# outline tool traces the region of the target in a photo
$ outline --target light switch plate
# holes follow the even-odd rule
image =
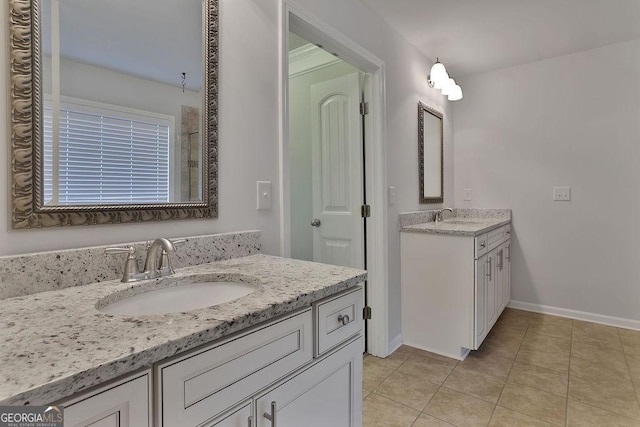
[[[389,205],[395,205],[396,201],[396,189],[394,186],[390,186],[388,190],[388,197]]]
[[[472,189],[470,188],[465,188],[463,189],[464,199],[462,200],[467,201],[472,201]]]
[[[272,205],[272,187],[270,181],[257,181],[257,210],[266,210],[271,209]]]
[[[554,187],[553,190],[553,200],[556,201],[570,201],[571,199],[571,187]]]

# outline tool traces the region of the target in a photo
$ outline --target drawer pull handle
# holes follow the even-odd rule
[[[271,422],[271,426],[273,427],[277,427],[277,411],[276,402],[272,400],[271,404],[270,413],[264,413],[264,417]]]
[[[486,276],[489,277],[489,281],[493,280],[492,279],[492,271],[491,273],[492,262],[491,257],[489,257],[486,262],[488,266]]]
[[[249,416],[248,419],[248,427],[253,427],[253,416]]]
[[[350,317],[347,315],[339,315],[338,317],[338,321],[342,323],[343,326],[346,326],[350,321]]]

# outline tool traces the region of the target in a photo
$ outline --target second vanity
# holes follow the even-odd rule
[[[457,359],[464,359],[470,350],[477,350],[510,300],[511,264],[511,210],[464,210],[458,209],[455,216],[436,222],[433,211],[429,211],[401,214],[402,329],[405,344]]]
[[[3,339],[0,396],[1,404],[62,404],[65,408],[65,426],[180,426],[285,426],[316,425],[361,426],[363,327],[363,283],[366,277],[365,271],[262,255],[253,255],[179,269],[175,275],[176,280],[198,274],[229,278],[250,276],[258,279],[257,290],[228,303],[187,312],[137,316],[108,314],[100,310],[100,303],[115,293],[128,291],[132,284],[109,281],[2,300],[0,305],[6,325],[1,334]]]

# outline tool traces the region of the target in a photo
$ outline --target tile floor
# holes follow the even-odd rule
[[[494,426],[640,426],[640,333],[596,324],[511,309],[506,309],[479,350],[472,353],[462,362],[404,346],[385,359],[368,356],[364,358],[363,405],[363,427]]]

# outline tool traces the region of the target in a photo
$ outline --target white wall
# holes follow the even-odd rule
[[[514,242],[512,299],[520,301],[636,320],[640,320],[640,201],[640,41],[633,41],[488,73],[463,80],[464,99],[455,105],[455,194],[457,207],[510,207],[513,211]],[[553,186],[572,186],[572,202],[552,202]],[[466,187],[473,187],[473,202],[464,202],[461,190]]]
[[[291,229],[291,256],[298,259],[313,260],[313,230],[310,223],[313,218],[312,178],[311,127],[311,85],[317,83],[356,72],[355,68],[342,61],[336,64],[296,76],[290,79],[289,88],[289,146]]]
[[[6,197],[0,197],[0,223],[6,226],[0,233],[0,254],[11,254],[153,238],[161,235],[169,237],[246,229],[263,229],[264,252],[275,254],[279,252],[279,211],[277,202],[271,211],[255,211],[256,180],[269,180],[273,182],[273,200],[278,201],[278,78],[279,0],[220,0],[219,174],[220,216],[218,220],[116,225],[21,231],[9,231],[9,184],[8,149],[0,152],[0,176],[6,177]],[[421,52],[392,30],[386,22],[357,0],[297,0],[297,4],[318,17],[384,61],[386,69],[386,127],[388,184],[397,187],[397,202],[388,211],[389,272],[389,335],[391,340],[400,334],[400,251],[397,212],[426,209],[432,206],[418,204],[417,104],[420,100],[442,111],[445,117],[445,204],[451,204],[453,191],[451,107],[436,91],[427,87],[426,79],[431,63]],[[4,63],[0,68],[0,79],[8,83],[7,6],[6,2],[0,13],[0,42],[5,48]],[[0,106],[0,125],[9,141],[8,100]],[[6,86],[0,89],[0,96],[7,96]]]

